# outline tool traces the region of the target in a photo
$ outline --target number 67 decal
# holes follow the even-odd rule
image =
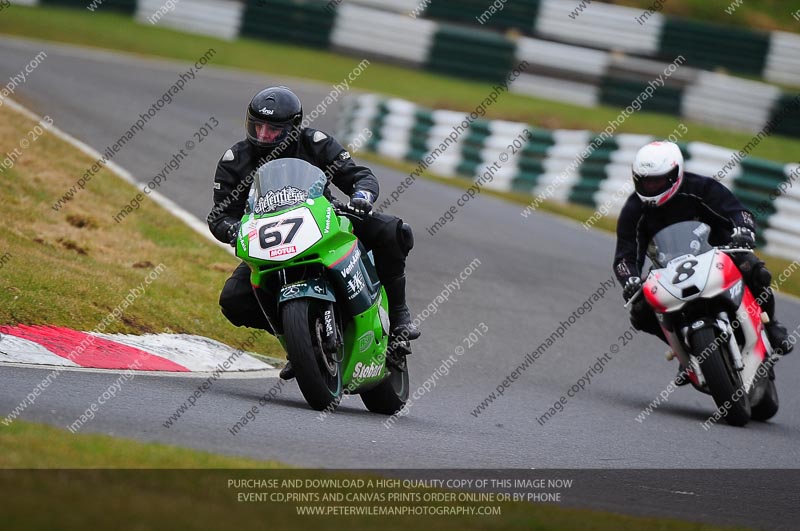
[[[258,234],[260,247],[265,250],[282,244],[290,244],[293,240],[303,223],[303,218],[288,218],[281,222],[277,222],[264,225],[259,228]],[[280,230],[268,230],[282,225],[292,225],[285,238]]]

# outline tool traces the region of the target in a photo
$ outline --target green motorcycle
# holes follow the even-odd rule
[[[334,410],[345,394],[359,394],[369,411],[391,415],[402,409],[408,397],[409,385],[406,355],[410,353],[408,341],[390,338],[387,296],[378,279],[372,258],[353,233],[351,218],[359,217],[340,202],[324,197],[328,179],[322,170],[302,160],[289,158],[268,162],[256,170],[236,246],[236,255],[249,265],[254,292],[264,314],[292,364],[300,390],[308,404],[315,410]]]

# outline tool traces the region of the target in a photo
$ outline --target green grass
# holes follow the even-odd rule
[[[571,219],[583,224],[595,215],[596,210],[587,206],[575,204],[567,204],[545,199],[538,205],[537,210],[529,215],[528,220],[532,221],[540,210]],[[417,169],[417,165],[410,163],[396,160],[369,152],[363,151],[358,154],[359,158],[390,167],[402,172],[410,174]],[[793,273],[796,268],[791,260],[758,253],[776,279],[781,272],[788,269]],[[520,193],[499,191],[483,188],[480,192],[490,195],[524,206],[531,204],[534,198],[530,195]],[[460,177],[449,178],[426,171],[422,173],[422,177],[444,184],[465,190],[474,183],[471,179]],[[793,295],[800,297],[800,275],[790,274],[783,284],[778,287],[780,293]],[[603,216],[591,228],[615,234],[617,221],[615,217]]]
[[[635,517],[549,505],[516,503],[501,503],[502,516],[399,516],[388,518],[348,516],[298,517],[294,508],[301,505],[352,506],[378,505],[371,503],[350,503],[248,502],[238,501],[237,493],[278,492],[308,492],[312,489],[237,487],[228,481],[247,478],[263,480],[338,478],[376,478],[361,474],[357,476],[302,469],[289,470],[279,463],[223,456],[158,444],[137,442],[100,435],[69,433],[59,429],[18,421],[0,431],[0,487],[3,524],[6,529],[33,529],[46,531],[70,529],[199,529],[307,529],[317,527],[325,529],[372,530],[377,525],[386,530],[433,529],[445,531],[534,529],[542,531],[584,529],[600,531],[636,530],[683,531],[707,531],[740,529],[662,519]],[[362,488],[360,492],[399,492],[374,486]],[[456,502],[457,506],[499,505],[495,503]],[[426,506],[442,505],[446,503],[419,503]],[[57,468],[74,470],[25,470]]]
[[[111,333],[158,333],[167,331],[208,336],[236,347],[245,342],[250,334],[249,329],[233,327],[219,311],[218,295],[225,281],[238,262],[233,256],[209,242],[149,199],[136,211],[117,224],[112,218],[138,191],[107,170],[103,170],[59,212],[50,207],[95,161],[48,132],[25,148],[13,168],[2,173],[3,185],[0,189],[0,202],[3,206],[3,229],[0,233],[0,255],[4,256],[0,277],[0,323],[58,325],[86,331],[94,329],[150,274],[154,280],[105,331]],[[0,109],[0,144],[9,150],[18,145],[35,124],[3,105]],[[265,334],[248,350],[283,357],[277,342]],[[156,273],[161,263],[164,267],[160,275]]]
[[[165,57],[193,62],[211,46],[217,51],[211,65],[233,67],[271,74],[308,78],[331,83],[340,83],[362,59],[309,48],[282,45],[249,39],[240,39],[231,42],[135,23],[132,18],[110,13],[90,13],[83,9],[31,8],[16,5],[5,10],[0,18],[0,33],[124,51],[136,54]],[[373,61],[352,85],[354,89],[376,92],[410,100],[425,106],[472,112],[491,90],[490,84],[458,79]],[[620,109],[604,106],[593,109],[513,94],[505,94],[488,110],[487,117],[526,122],[542,127],[551,128],[602,130],[618,115]],[[681,118],[638,111],[626,120],[617,132],[648,134],[666,137],[674,131]],[[738,150],[752,139],[750,134],[718,129],[690,121],[684,121],[690,131],[680,140],[706,142]],[[775,136],[759,144],[750,155],[783,162],[796,162],[800,146],[800,140]],[[305,107],[312,108],[317,102],[307,102]]]
[[[717,1],[699,0],[667,0],[663,2],[663,14],[672,15],[722,24],[765,30],[772,30],[776,29],[793,32],[797,32],[800,24],[792,15],[800,6],[784,0],[744,0],[732,14],[728,14],[725,9],[734,4],[734,0],[721,0]],[[653,5],[655,0],[615,0],[607,3],[636,7],[644,10],[648,9]]]
[[[0,469],[10,469],[97,468],[116,469],[145,468],[176,469],[217,468],[227,469],[286,468],[283,464],[244,458],[224,456],[155,443],[145,443],[97,434],[73,434],[61,429],[17,420],[5,427],[0,427]]]

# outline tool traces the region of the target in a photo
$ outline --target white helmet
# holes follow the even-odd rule
[[[675,195],[682,182],[684,170],[684,161],[683,156],[677,144],[666,141],[656,141],[643,146],[636,154],[632,167],[633,179],[636,193],[644,203],[656,206],[662,205]]]

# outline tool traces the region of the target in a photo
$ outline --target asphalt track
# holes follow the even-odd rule
[[[640,335],[624,346],[619,337],[629,327],[617,285],[543,354],[480,416],[471,412],[534,349],[611,277],[612,236],[540,212],[523,219],[520,207],[485,195],[472,201],[434,237],[424,231],[462,194],[457,189],[420,179],[389,209],[415,226],[417,242],[408,264],[410,305],[417,314],[475,258],[481,261],[472,275],[422,325],[423,333],[410,360],[412,390],[429,378],[481,322],[488,329],[411,408],[409,415],[387,430],[383,418],[366,412],[358,398],[346,400],[335,414],[323,420],[306,406],[295,384],[289,385],[235,436],[228,430],[277,381],[271,380],[219,380],[172,428],[162,423],[199,385],[194,379],[137,376],[83,430],[316,467],[345,468],[620,469],[796,469],[800,463],[800,398],[793,383],[800,380],[798,354],[785,358],[776,368],[782,409],[772,421],[735,429],[719,423],[707,431],[700,426],[715,409],[710,397],[682,387],[642,423],[635,418],[669,383],[677,367],[663,359],[664,348],[658,340]],[[57,126],[101,151],[149,108],[190,65],[5,38],[0,41],[0,81],[14,75],[41,49],[48,57],[12,96],[39,114],[51,116]],[[221,123],[159,190],[202,220],[211,207],[211,178],[219,156],[241,137],[245,102],[262,86],[282,82],[295,88],[309,110],[327,95],[331,86],[245,73],[208,66],[113,159],[143,182],[150,180],[212,115]],[[700,470],[660,487],[635,474],[619,489],[586,487],[567,502],[620,512],[660,515],[789,530],[796,526],[797,508],[786,495],[797,492],[796,474],[761,474],[757,480],[745,470],[721,486],[711,470]],[[64,427],[73,421],[117,376],[73,371],[61,374],[22,418]],[[0,370],[0,413],[7,414],[46,374],[40,369],[3,366]],[[615,343],[621,347],[590,384],[543,426],[536,421]],[[792,329],[800,323],[800,303],[783,297],[778,300],[779,317]],[[406,175],[375,165],[385,195]],[[335,128],[335,106],[312,125],[325,131]]]

